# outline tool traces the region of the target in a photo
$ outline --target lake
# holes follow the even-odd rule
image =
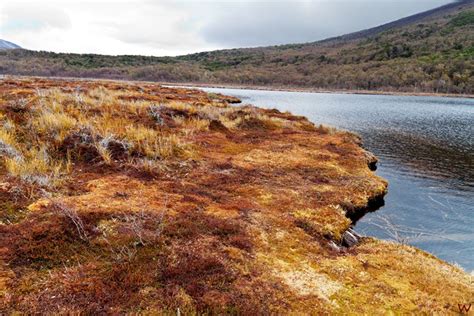
[[[274,108],[305,116],[315,123],[329,125],[355,132],[362,136],[365,148],[377,155],[379,159],[377,173],[389,181],[389,192],[385,199],[385,206],[375,212],[367,214],[356,223],[355,230],[368,236],[405,242],[425,250],[448,262],[458,264],[469,272],[474,272],[474,99],[429,97],[309,93],[228,89],[202,88],[206,91],[239,97],[243,102],[266,108]]]

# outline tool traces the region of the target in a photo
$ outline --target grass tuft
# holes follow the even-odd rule
[[[0,155],[4,156],[18,160],[22,160],[22,156],[20,152],[15,148],[19,147],[13,134],[5,129],[0,129]]]
[[[77,120],[70,116],[64,113],[62,113],[43,111],[38,117],[33,119],[31,123],[33,128],[37,133],[50,137],[59,143],[77,126]]]
[[[30,149],[25,155],[23,159],[19,159],[16,157],[4,159],[6,169],[12,176],[17,177],[28,183],[35,184],[46,187],[55,186],[59,184],[60,177],[65,173],[67,169],[65,163],[61,161],[55,161],[50,157],[45,148],[41,148],[40,150]]]

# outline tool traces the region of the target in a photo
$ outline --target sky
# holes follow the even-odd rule
[[[218,49],[309,42],[344,34],[372,27],[452,2],[448,0],[331,0],[291,1],[287,0],[259,1],[243,0],[239,1],[179,0],[172,1],[142,0],[41,0],[34,1],[13,0],[0,0],[0,39],[8,40],[28,49],[60,52],[93,53],[115,55],[131,54],[138,55],[171,56]]]

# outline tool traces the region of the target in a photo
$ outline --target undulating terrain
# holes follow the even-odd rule
[[[350,217],[375,207],[387,190],[387,183],[373,172],[376,158],[361,147],[361,141],[356,135],[313,124],[303,117],[249,106],[231,106],[237,99],[200,91],[161,87],[153,84],[104,81],[83,81],[9,78],[0,80],[0,313],[54,314],[59,313],[163,313],[245,314],[311,314],[457,313],[459,304],[474,301],[474,287],[470,275],[414,247],[357,236],[350,229]]]
[[[474,0],[464,0],[375,28],[319,42],[243,49],[234,49],[199,53],[177,57],[109,56],[89,54],[60,54],[17,49],[0,51],[0,74],[106,78],[156,81],[276,87],[281,88],[351,89],[462,94],[474,94]]]

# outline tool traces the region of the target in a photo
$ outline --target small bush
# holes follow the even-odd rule
[[[128,154],[132,146],[129,142],[117,138],[113,135],[108,135],[98,142],[99,147],[103,150],[107,151],[113,159],[122,159],[128,156]]]
[[[14,135],[4,130],[0,130],[0,155],[19,160],[23,159],[21,153],[15,148],[19,145],[16,142]]]
[[[45,148],[38,149],[32,149],[27,152],[24,159],[12,158],[6,158],[4,163],[9,174],[19,178],[26,182],[47,187],[57,185],[61,175],[64,174],[67,168],[65,163],[51,159]]]
[[[99,154],[99,155],[104,162],[109,165],[111,164],[113,159],[111,154],[106,147],[103,147],[99,142],[97,145],[96,143],[96,148]]]
[[[153,119],[159,126],[163,126],[164,124],[164,120],[161,115],[161,110],[162,106],[150,105],[148,112],[149,114]]]
[[[317,128],[316,126],[316,131],[321,134],[333,135],[334,134],[338,131],[333,127],[328,126],[320,124]]]
[[[85,226],[81,218],[78,214],[76,210],[62,203],[58,202],[57,202],[52,205],[53,209],[53,211],[62,216],[63,216],[72,222],[76,229],[79,236],[81,240],[87,241],[88,240],[88,236],[86,230],[85,231]]]
[[[237,126],[238,128],[246,130],[272,130],[277,128],[277,125],[272,120],[264,118],[265,117],[256,117],[247,115]]]
[[[60,154],[64,155],[68,153],[72,155],[75,160],[91,162],[100,156],[97,148],[95,144],[95,138],[96,138],[90,128],[84,127],[79,130],[68,135],[62,142],[58,149]]]
[[[10,111],[17,113],[22,113],[28,111],[28,106],[30,102],[28,99],[24,98],[18,98],[20,99],[16,99],[10,103],[7,107]]]

